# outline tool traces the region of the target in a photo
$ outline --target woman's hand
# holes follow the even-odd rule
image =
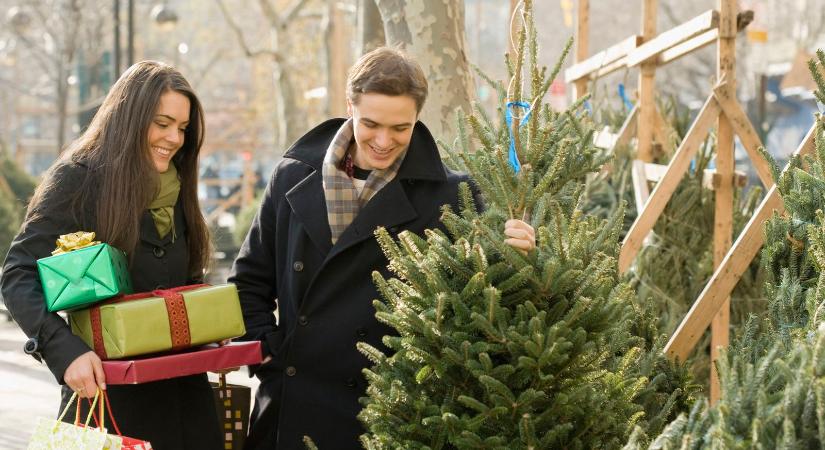
[[[535,231],[532,226],[521,220],[515,219],[510,219],[505,224],[504,234],[508,237],[504,242],[517,250],[524,255],[535,248]]]
[[[105,375],[101,360],[92,350],[83,354],[77,358],[69,365],[64,374],[64,380],[67,386],[77,393],[80,398],[93,398],[96,394],[98,388],[106,390]]]

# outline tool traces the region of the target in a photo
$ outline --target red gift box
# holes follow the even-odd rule
[[[131,360],[114,360],[102,362],[107,384],[111,385],[128,384],[136,384],[238,367],[248,365],[258,364],[262,361],[260,341],[234,342],[224,346],[209,346],[199,347],[185,352]]]

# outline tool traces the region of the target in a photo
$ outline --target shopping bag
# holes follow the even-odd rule
[[[94,414],[94,405],[90,400],[90,411],[92,411],[93,418],[96,426],[101,429],[105,429],[105,424],[104,403],[111,423],[115,431],[116,435],[107,434],[107,439],[120,442],[120,450],[153,450],[150,442],[139,439],[123,436],[115,420],[109,400],[104,391],[101,391],[103,400],[99,401],[99,410],[98,414]]]
[[[226,383],[226,376],[221,374],[218,383],[212,383],[213,393],[215,398],[216,406],[221,422],[225,450],[239,450],[243,448],[248,429],[251,399],[251,389],[246,386]]]
[[[91,409],[84,424],[80,424],[80,402],[78,398],[75,421],[74,425],[62,421],[69,408],[74,402],[77,396],[75,392],[57,420],[42,418],[38,419],[31,439],[27,448],[29,450],[120,450],[122,446],[120,439],[108,437],[104,428],[94,428],[88,426],[93,414],[94,406],[98,401],[99,394],[95,396]]]

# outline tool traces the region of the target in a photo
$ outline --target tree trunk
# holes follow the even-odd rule
[[[464,2],[448,0],[423,0],[416,2],[409,2],[402,0],[378,0],[377,4],[382,16],[387,43],[404,49],[416,59],[424,71],[429,83],[429,95],[420,118],[430,129],[435,137],[450,142],[455,138],[455,111],[458,107],[469,113],[473,82],[466,54],[466,43],[464,29]]]
[[[358,39],[357,46],[360,56],[383,45],[386,43],[383,23],[380,12],[376,4],[376,0],[358,0],[357,11],[357,21]]]
[[[290,76],[291,69],[284,57],[275,57],[274,62],[274,78],[277,98],[276,107],[277,114],[276,123],[277,132],[276,141],[279,149],[283,152],[303,134],[306,130],[305,113],[296,99],[295,87]],[[273,45],[279,55],[292,55],[292,48],[289,31],[284,23],[279,26],[272,26]]]
[[[327,78],[326,115],[330,117],[346,117],[346,79],[348,66],[350,62],[350,48],[343,13],[338,0],[328,0],[328,10],[326,15],[325,40],[326,66]]]

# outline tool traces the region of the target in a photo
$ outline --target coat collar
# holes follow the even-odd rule
[[[431,133],[423,123],[419,121],[415,125],[407,154],[396,178],[401,180],[410,179],[441,181],[446,180],[446,172],[439,155],[436,143]],[[326,150],[335,134],[347,119],[337,118],[325,121],[297,140],[285,153],[284,157],[298,160],[309,165],[320,172]]]
[[[284,195],[293,211],[318,249],[329,259],[349,248],[373,236],[374,230],[380,226],[391,228],[415,219],[419,215],[408,198],[402,182],[417,180],[446,181],[446,171],[440,159],[435,141],[427,128],[420,122],[416,123],[408,152],[397,176],[371,199],[362,209],[333,247],[331,241],[322,183],[321,168],[326,150],[331,140],[346,119],[332,119],[321,124],[298,140],[286,153],[284,157],[299,160],[315,169]]]

